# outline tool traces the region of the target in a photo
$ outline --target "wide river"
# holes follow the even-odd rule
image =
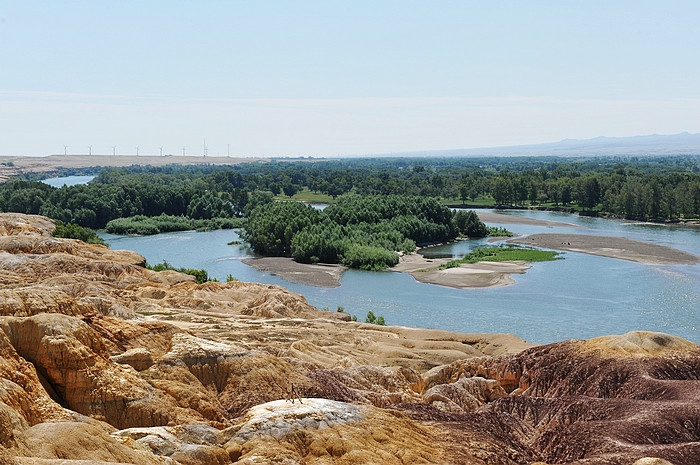
[[[339,306],[363,320],[369,310],[384,317],[387,324],[426,328],[437,328],[469,333],[513,333],[532,343],[547,343],[569,339],[579,339],[638,330],[660,331],[683,337],[700,344],[700,266],[669,266],[649,265],[571,252],[562,253],[563,260],[537,263],[523,275],[513,275],[515,285],[486,289],[457,289],[416,282],[408,273],[345,271],[338,288],[322,288],[288,282],[277,276],[256,270],[242,263],[242,259],[253,255],[247,245],[226,245],[239,238],[235,231],[222,230],[209,232],[182,232],[140,237],[101,234],[113,249],[128,249],[141,253],[151,265],[166,260],[174,265],[207,270],[210,276],[224,281],[229,273],[241,280],[281,285],[305,296],[310,303],[319,308],[327,307],[333,311]],[[509,211],[500,213],[575,224],[580,228],[505,224],[507,228],[519,234],[546,232],[619,236],[666,245],[700,255],[700,228],[656,225],[548,212]],[[484,245],[486,240],[472,240],[432,249],[431,253],[462,255],[477,246]]]

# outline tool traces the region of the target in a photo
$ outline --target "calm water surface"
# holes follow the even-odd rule
[[[334,309],[339,305],[362,320],[369,310],[384,316],[388,324],[443,329],[464,332],[514,333],[532,343],[543,343],[621,333],[639,329],[667,332],[700,343],[700,266],[668,266],[648,265],[570,252],[562,253],[563,260],[537,263],[523,275],[513,275],[515,285],[489,289],[456,289],[416,282],[409,274],[389,272],[368,272],[349,270],[343,274],[340,287],[329,289],[291,283],[271,274],[260,272],[242,263],[242,259],[253,255],[246,245],[226,245],[230,241],[239,239],[235,232],[222,230],[209,232],[182,232],[143,237],[103,235],[112,248],[131,249],[141,254],[152,264],[166,260],[174,265],[208,269],[209,275],[223,281],[229,273],[241,280],[282,285],[305,296],[312,305]],[[700,228],[661,226],[548,212],[513,211],[505,213],[574,224],[580,228],[538,226],[513,224],[505,227],[519,234],[553,232],[620,236],[672,246],[700,256]],[[431,249],[426,253],[460,256],[477,246],[485,245],[485,240],[467,241]]]
[[[66,186],[70,187],[75,185],[86,184],[96,177],[94,176],[69,176],[63,177],[48,178],[41,181],[42,182],[57,188],[62,188],[60,187]]]

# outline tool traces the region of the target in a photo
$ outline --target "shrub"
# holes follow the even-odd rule
[[[57,221],[56,227],[52,233],[52,237],[77,239],[87,243],[94,244],[107,245],[102,238],[98,236],[94,230],[70,223],[66,224]]]
[[[376,316],[373,311],[368,311],[367,315],[365,319],[365,323],[374,324],[385,326],[386,325],[384,317],[382,315]],[[355,320],[352,321],[356,321],[356,318]]]
[[[352,245],[345,252],[342,258],[341,262],[345,265],[351,268],[357,268],[370,271],[379,271],[397,264],[399,260],[398,253],[382,248],[370,246]]]
[[[209,281],[215,281],[215,279],[210,279],[206,270],[204,269],[194,269],[182,267],[177,268],[175,267],[165,260],[159,264],[153,265],[146,264],[146,268],[158,272],[168,270],[172,270],[187,274],[195,277],[197,284],[202,284]]]

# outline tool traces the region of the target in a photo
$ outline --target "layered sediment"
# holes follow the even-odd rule
[[[639,464],[650,463],[695,464],[700,451],[700,346],[666,334],[643,332],[533,347],[513,336],[468,334],[371,325],[349,321],[344,313],[317,311],[301,296],[277,286],[235,282],[196,284],[186,274],[148,271],[137,254],[49,236],[54,225],[40,216],[1,214],[0,227],[0,463],[31,464],[218,464],[287,463],[291,464],[422,463],[509,464]]]

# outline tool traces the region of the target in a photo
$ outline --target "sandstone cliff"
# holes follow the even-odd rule
[[[190,277],[173,272],[154,273],[142,267],[143,258],[134,253],[50,237],[54,225],[43,217],[0,213],[0,463],[31,464],[197,464],[260,463],[319,464],[396,463],[530,464],[535,462],[579,464],[695,464],[700,454],[700,347],[669,335],[643,332],[534,347],[508,335],[472,335],[355,323],[342,314],[317,311],[300,296],[280,287],[241,282],[195,284]]]

